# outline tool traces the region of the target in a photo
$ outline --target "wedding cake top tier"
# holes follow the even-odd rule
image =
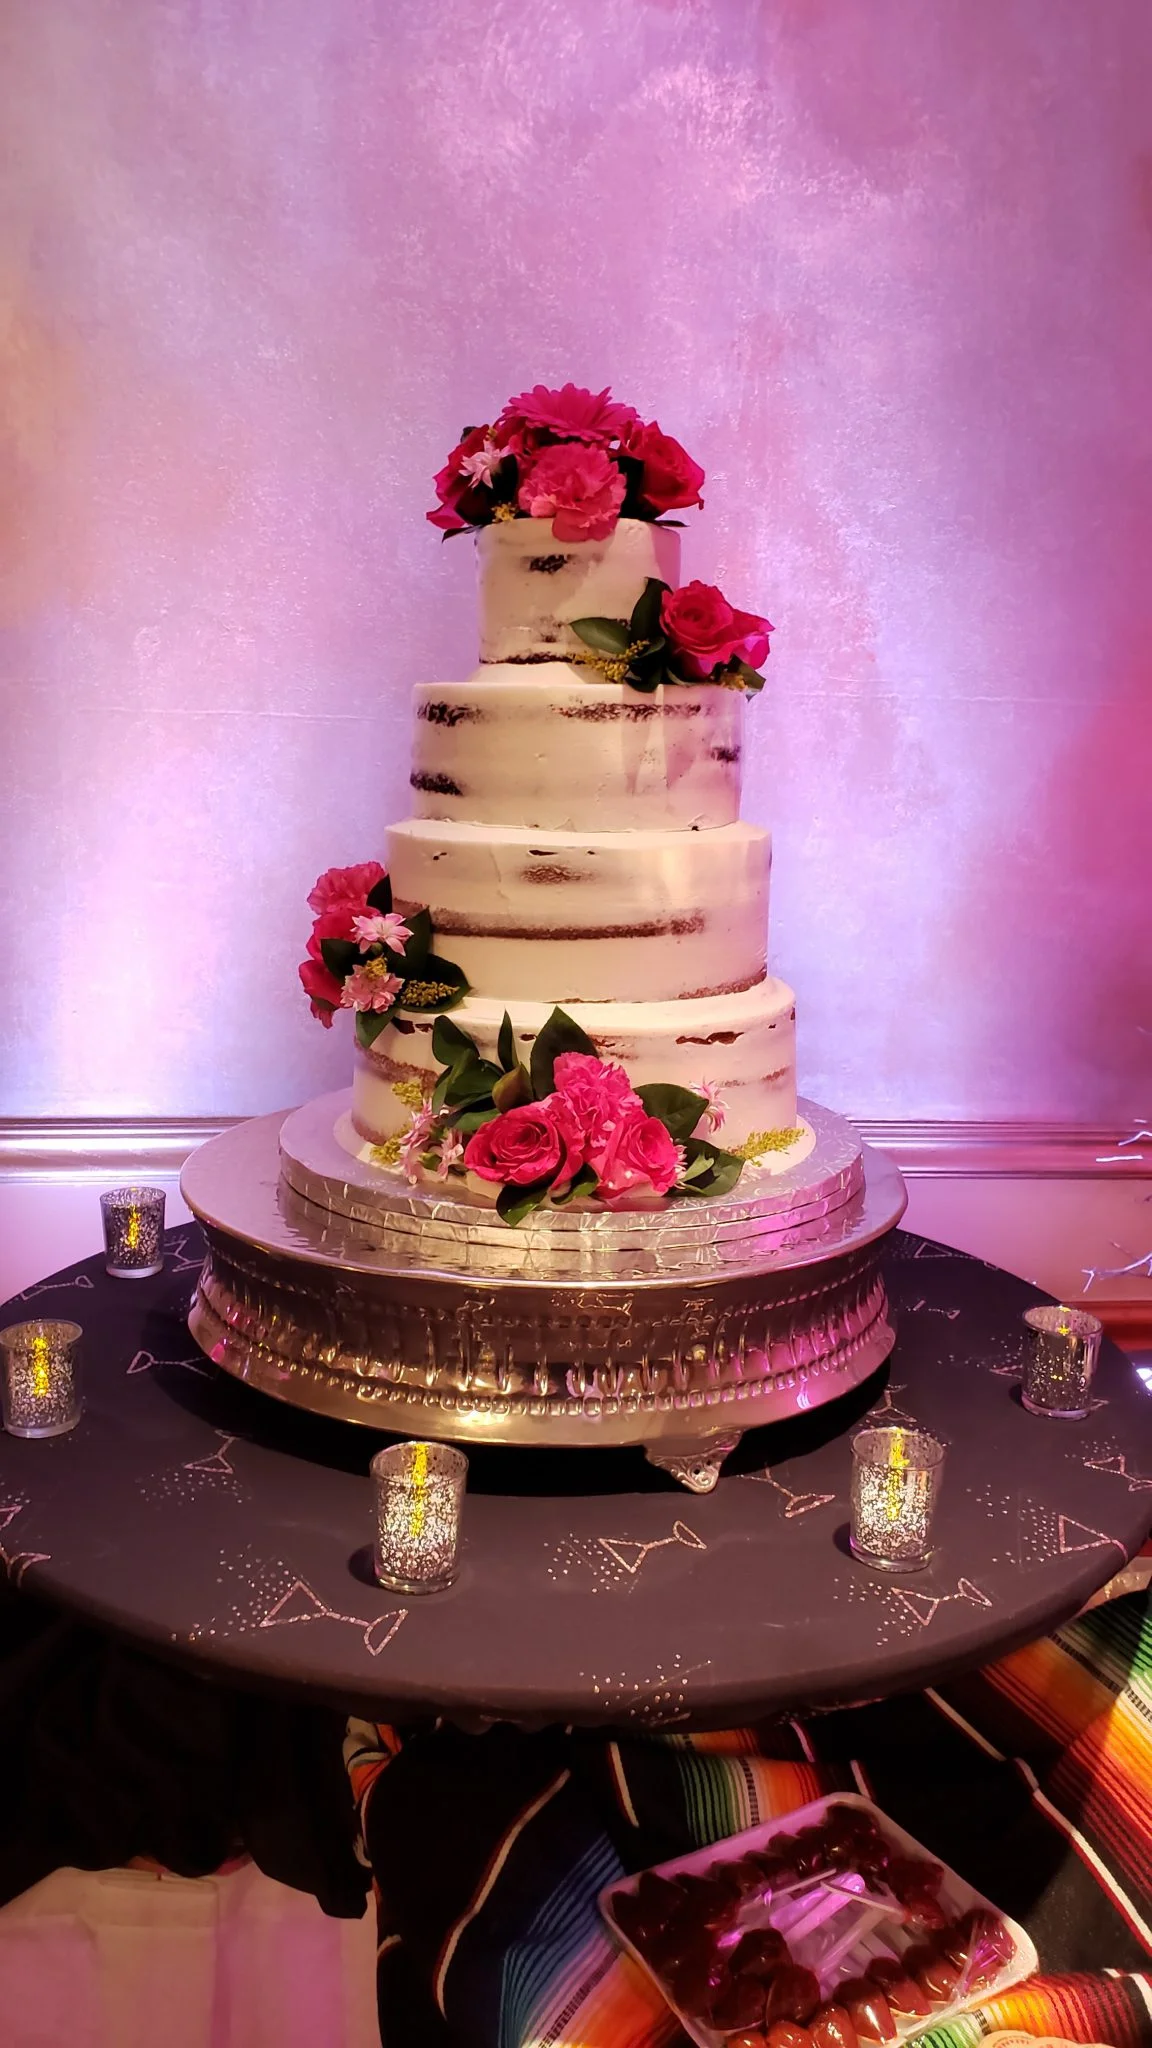
[[[645,520],[622,518],[607,537],[566,543],[555,539],[547,523],[528,518],[492,523],[477,532],[480,663],[537,663],[587,655],[587,646],[573,630],[570,621],[595,615],[628,620],[650,577],[674,588],[680,583],[680,537],[676,531]]]

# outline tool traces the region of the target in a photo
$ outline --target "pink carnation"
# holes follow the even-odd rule
[[[519,507],[535,519],[551,518],[553,537],[564,542],[606,538],[615,529],[625,494],[625,478],[603,449],[570,442],[547,447],[538,455],[518,494]]]
[[[673,1188],[682,1168],[683,1156],[663,1122],[641,1110],[627,1112],[620,1120],[600,1157],[589,1160],[599,1175],[598,1194],[607,1201],[633,1193],[651,1191],[663,1196]]]
[[[340,1000],[341,1006],[360,1012],[388,1012],[404,984],[402,978],[390,973],[379,973],[373,970],[384,965],[383,960],[355,966],[343,984]]]
[[[605,447],[639,416],[632,407],[612,400],[609,388],[597,394],[569,382],[557,391],[540,384],[509,400],[492,429],[493,437],[501,446],[516,450],[540,445],[542,436]]]
[[[525,1104],[501,1114],[474,1132],[463,1154],[464,1167],[491,1183],[525,1185],[552,1175],[552,1186],[560,1192],[571,1180],[584,1162],[584,1147],[578,1122],[563,1098],[554,1093],[539,1101]]]
[[[307,899],[309,907],[320,914],[336,906],[351,903],[358,909],[367,909],[367,896],[377,884],[385,878],[386,871],[377,861],[371,861],[347,868],[332,868],[321,875]]]
[[[734,609],[717,587],[694,581],[665,593],[661,604],[661,622],[677,672],[690,679],[706,680],[735,656],[757,670],[768,657],[771,624],[767,619]]]
[[[300,964],[298,971],[300,980],[310,1000],[311,1013],[327,1028],[331,1028],[335,1008],[341,1005],[342,985],[332,974],[320,958],[310,957]]]
[[[589,1157],[606,1145],[622,1116],[642,1108],[640,1099],[634,1092],[623,1068],[588,1054],[564,1053],[555,1060],[553,1085],[573,1112],[584,1135]]]

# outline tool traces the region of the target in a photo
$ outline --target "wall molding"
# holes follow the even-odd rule
[[[853,1122],[865,1141],[889,1153],[906,1175],[1010,1178],[1152,1178],[1152,1144],[1121,1144],[1130,1133],[1078,1124],[1012,1121],[879,1120],[862,1118]],[[133,1168],[137,1171],[177,1172],[195,1147],[244,1119],[218,1116],[167,1119],[142,1117],[42,1118],[0,1118],[0,1175],[61,1178]]]
[[[853,1119],[862,1138],[890,1154],[906,1175],[957,1176],[967,1178],[1152,1178],[1152,1143],[1122,1143],[1132,1132],[1079,1124],[1013,1120],[991,1121],[891,1120]]]
[[[0,1119],[0,1176],[7,1178],[66,1179],[131,1169],[136,1174],[178,1172],[189,1154],[205,1141],[244,1120],[239,1117],[222,1117],[173,1119],[113,1117],[69,1119],[46,1117]]]

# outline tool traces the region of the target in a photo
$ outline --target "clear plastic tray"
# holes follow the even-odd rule
[[[754,1898],[740,1905],[732,1926],[736,1933],[773,1928],[784,1936],[794,1961],[812,1970],[819,1980],[822,2002],[835,2002],[836,1988],[847,1979],[864,1975],[874,1958],[898,1958],[923,1936],[909,1927],[899,1908],[879,1900],[879,1890],[868,1891],[868,1881],[849,1870],[831,1881],[802,1880],[765,1900]],[[976,1909],[993,1914],[1010,1936],[1013,1952],[1000,1970],[963,1996],[933,2005],[930,2015],[891,2014],[899,2042],[993,1997],[1038,1969],[1038,1955],[1026,1931],[930,1853],[869,1800],[847,1792],[834,1794],[761,1825],[652,1868],[652,1873],[663,1878],[709,1874],[754,1852],[767,1851],[774,1839],[823,1822],[830,1809],[854,1808],[869,1816],[895,1851],[933,1864],[942,1871],[936,1896],[950,1922]],[[600,1909],[616,1939],[648,1973],[698,2048],[716,2048],[746,2030],[738,2026],[723,2031],[686,2012],[677,2002],[669,1982],[620,1927],[612,1903],[622,1894],[635,1894],[645,1872],[607,1886],[599,1896]],[[875,2048],[862,2037],[861,2048]]]

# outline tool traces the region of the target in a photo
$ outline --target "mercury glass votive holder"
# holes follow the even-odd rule
[[[927,1564],[931,1555],[931,1529],[943,1476],[946,1446],[921,1428],[885,1426],[862,1429],[853,1440],[850,1546],[855,1556],[874,1569],[897,1572],[915,1571]]]
[[[164,1190],[150,1187],[132,1186],[112,1190],[100,1196],[104,1234],[107,1272],[114,1277],[135,1279],[153,1276],[163,1269],[163,1236],[166,1198]]]
[[[1055,1304],[1036,1306],[1025,1312],[1023,1319],[1031,1334],[1021,1384],[1021,1403],[1032,1413],[1052,1419],[1080,1420],[1090,1414],[1091,1388],[1098,1361],[1103,1331],[1102,1322],[1090,1313]]]
[[[37,1319],[12,1325],[0,1331],[0,1411],[5,1429],[15,1436],[27,1438],[53,1437],[69,1431],[79,1422],[82,1406],[78,1346],[83,1331],[76,1322]]]
[[[440,1591],[456,1578],[461,1511],[468,1467],[466,1454],[445,1444],[415,1441],[396,1444],[376,1454],[369,1465],[374,1491],[375,1546],[374,1559],[377,1580],[389,1589],[411,1594]]]

